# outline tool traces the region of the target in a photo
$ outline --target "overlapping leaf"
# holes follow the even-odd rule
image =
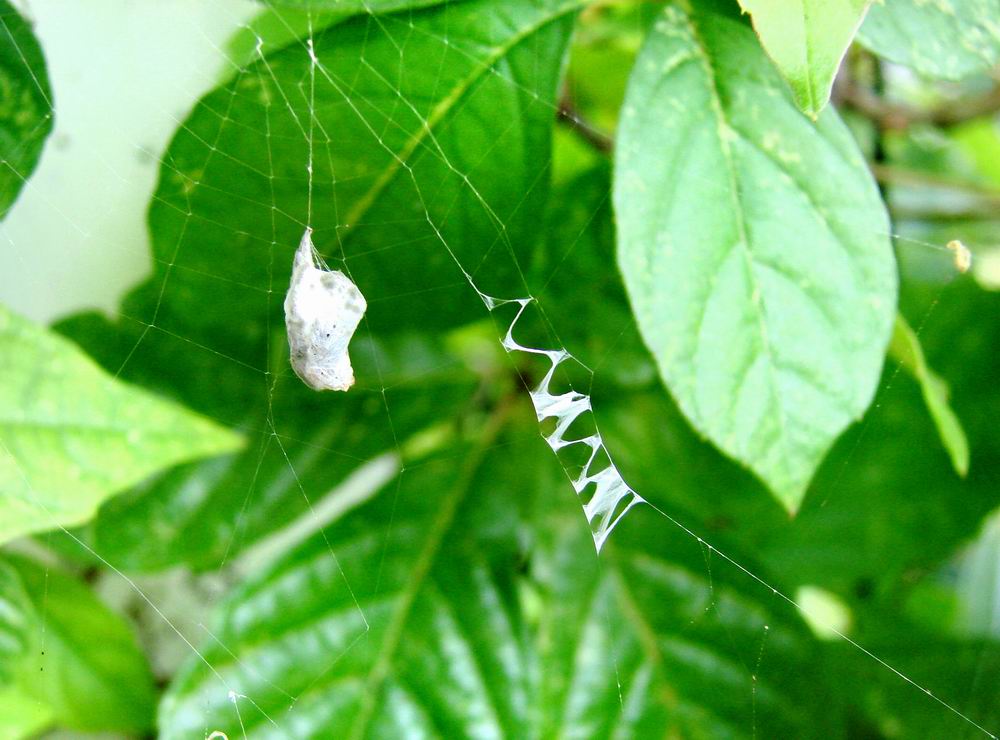
[[[93,515],[98,505],[110,496],[167,467],[193,459],[230,452],[242,445],[240,437],[204,418],[142,390],[118,381],[99,367],[70,342],[0,307],[0,543],[31,532],[79,524]]]
[[[317,64],[300,41],[273,53],[200,102],[168,148],[150,217],[159,265],[152,279],[125,300],[123,321],[114,326],[90,316],[62,326],[110,366],[137,382],[176,393],[193,407],[243,428],[252,442],[244,454],[172,471],[109,508],[89,534],[98,550],[138,568],[161,567],[180,560],[208,568],[296,517],[372,455],[398,451],[410,436],[453,415],[472,389],[473,377],[442,349],[443,338],[413,332],[485,318],[481,303],[461,275],[448,249],[468,268],[509,289],[520,285],[509,249],[530,244],[533,220],[543,206],[556,86],[575,2],[519,2],[499,7],[489,2],[469,2],[394,16],[355,19],[317,33],[311,40]],[[280,298],[287,286],[292,253],[308,217],[311,191],[316,244],[326,254],[340,255],[368,301],[369,311],[351,351],[360,382],[349,394],[315,394],[301,387],[287,367]],[[312,135],[313,173],[308,175]]]
[[[872,0],[739,0],[743,9],[752,15],[754,27],[764,47],[790,85],[797,105],[810,116],[816,117],[829,100],[832,84],[844,56]]]
[[[987,72],[1000,62],[1000,2],[996,0],[949,0],[945,2],[925,2],[921,0],[890,0],[884,3],[875,3],[858,35],[859,40],[878,54],[900,64],[904,64],[931,78],[958,79],[979,72]]]
[[[164,738],[185,737],[206,728],[255,737],[287,732],[299,736],[384,737],[416,732],[441,736],[600,737],[670,732],[693,737],[729,737],[756,732],[768,736],[825,737],[841,721],[836,712],[811,713],[809,684],[823,679],[807,634],[799,624],[769,610],[776,605],[770,590],[737,582],[721,560],[706,566],[706,554],[694,540],[663,538],[660,519],[647,510],[628,519],[628,549],[610,549],[598,568],[590,535],[562,475],[540,439],[485,452],[492,438],[486,433],[473,448],[460,451],[460,461],[431,461],[407,473],[370,503],[276,563],[231,596],[211,629],[219,641],[206,646],[206,662],[188,660],[161,705],[160,730]],[[535,424],[529,416],[516,422],[523,429]]]
[[[791,521],[758,483],[697,436],[656,381],[652,359],[642,346],[619,277],[603,268],[614,257],[607,177],[600,168],[567,183],[554,193],[552,214],[546,230],[553,240],[537,253],[533,287],[567,347],[597,371],[593,384],[594,406],[605,441],[627,481],[652,502],[681,515],[710,536],[732,536],[760,556],[770,573],[793,585],[815,584],[833,591],[858,608],[880,598],[896,598],[915,575],[932,569],[975,533],[982,517],[1000,503],[992,472],[1000,458],[991,420],[1000,401],[990,367],[1000,348],[1000,336],[986,317],[1000,313],[997,296],[977,289],[968,280],[956,282],[943,292],[935,285],[919,300],[909,299],[906,311],[920,326],[926,361],[952,389],[951,406],[964,422],[975,462],[966,481],[955,476],[925,405],[920,386],[893,362],[885,368],[878,400],[863,421],[839,440],[817,474],[814,490],[795,519]]]
[[[834,440],[868,406],[876,386],[894,315],[896,280],[885,211],[859,150],[832,110],[813,123],[797,111],[749,29],[734,18],[706,7],[688,12],[669,6],[654,28],[633,72],[618,138],[614,198],[619,228],[618,260],[639,326],[670,390],[694,426],[727,453],[757,472],[789,511],[798,509],[813,472]]]
[[[94,597],[88,588],[66,574],[22,558],[9,557],[0,561],[0,639],[6,646],[17,645],[17,649],[0,651],[0,685],[9,688],[12,710],[25,713],[23,721],[43,721],[46,715],[63,727],[80,731],[110,730],[141,732],[149,728],[153,720],[154,692],[152,677],[145,659],[127,625]],[[27,712],[27,708],[39,704],[45,711]],[[8,717],[4,715],[2,728],[6,731]]]
[[[943,445],[948,452],[957,473],[964,477],[968,471],[970,453],[966,436],[960,422],[948,403],[949,391],[946,383],[928,366],[917,334],[902,316],[897,316],[892,340],[889,349],[890,355],[911,373],[920,384],[923,397],[940,436]]]
[[[414,435],[439,423],[469,400],[476,379],[438,340],[406,333],[379,341],[362,330],[351,348],[358,383],[349,394],[318,394],[306,388],[288,369],[274,371],[280,376],[270,381],[263,370],[246,367],[182,339],[162,334],[140,344],[122,373],[134,382],[177,394],[193,407],[223,419],[242,429],[248,441],[244,451],[170,469],[106,504],[92,524],[77,533],[95,550],[120,567],[142,570],[161,569],[183,561],[199,569],[214,569],[262,538],[308,512],[370,458],[383,454],[402,455],[403,447]],[[103,363],[117,368],[139,334],[128,332],[127,322],[116,326],[95,315],[81,315],[60,325],[61,330],[79,339]],[[283,333],[275,332],[274,345],[283,346]],[[82,555],[73,543],[66,542],[67,552]],[[276,362],[287,362],[287,350],[278,352]]]
[[[28,23],[7,0],[0,0],[0,219],[4,216],[37,163],[44,143],[53,126],[52,96],[42,51]]]
[[[246,322],[246,316],[280,318],[280,302],[273,296],[287,287],[292,252],[309,220],[320,252],[343,263],[368,301],[368,322],[380,331],[405,326],[441,326],[468,321],[478,300],[455,263],[456,258],[486,292],[508,290],[521,284],[509,250],[527,249],[543,202],[557,83],[573,14],[581,0],[519,0],[501,5],[481,0],[394,15],[356,18],[315,34],[309,46],[296,42],[247,69],[200,102],[170,145],[150,213],[154,255],[163,264],[146,290],[153,315],[129,313],[184,336],[212,336],[211,346],[259,367],[263,326]]]

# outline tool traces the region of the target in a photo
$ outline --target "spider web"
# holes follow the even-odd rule
[[[405,85],[404,51],[413,36],[428,35],[443,48],[439,81],[446,82],[445,63],[450,54],[479,66],[491,81],[515,90],[555,119],[560,108],[537,89],[518,81],[504,65],[413,23],[412,13],[389,16],[370,15],[358,21],[372,37],[383,34],[398,44],[399,77],[390,79],[361,53],[360,66],[379,79],[398,104],[389,117],[316,54],[315,42],[323,29],[310,27],[300,40],[298,58],[307,60],[306,73],[290,88],[266,51],[263,36],[250,63],[231,61],[233,80],[206,108],[214,114],[214,130],[190,130],[187,123],[172,116],[179,129],[192,135],[193,149],[158,160],[164,178],[175,178],[180,199],[162,201],[177,221],[172,257],[157,256],[159,267],[135,315],[127,303],[117,317],[134,328],[134,339],[105,358],[127,379],[133,366],[168,356],[179,346],[231,365],[243,377],[257,377],[257,393],[235,400],[251,403],[249,415],[215,416],[219,422],[241,428],[256,448],[257,466],[241,501],[227,547],[212,564],[250,570],[315,533],[324,539],[327,560],[339,573],[358,620],[357,634],[338,653],[321,656],[328,667],[351,653],[368,632],[368,620],[324,527],[391,480],[397,495],[421,448],[425,432],[397,410],[405,404],[396,394],[423,386],[454,361],[430,356],[417,371],[378,344],[384,329],[408,310],[417,316],[432,315],[450,301],[463,316],[479,301],[495,322],[500,343],[523,380],[546,441],[568,477],[567,496],[577,493],[598,551],[624,516],[654,515],[699,546],[711,581],[713,558],[728,564],[794,610],[802,610],[796,600],[707,540],[675,514],[644,499],[625,482],[603,440],[591,402],[598,371],[615,358],[613,345],[588,365],[565,347],[540,298],[529,288],[524,247],[514,241],[521,210],[535,192],[534,186],[502,211],[476,183],[474,158],[457,159],[438,139],[438,117]],[[364,369],[352,394],[362,400],[351,410],[364,418],[374,454],[358,455],[351,447],[304,440],[282,424],[290,404],[308,402],[282,356],[281,326],[271,324],[287,286],[282,279],[298,240],[287,235],[313,228],[319,250],[358,283],[372,307],[350,351]],[[415,213],[396,203],[399,219],[366,221],[360,211],[339,211],[340,183],[367,182],[365,172],[340,172],[332,152],[340,133],[326,128],[329,111],[317,106],[317,92],[337,95],[409,183]],[[268,213],[270,234],[249,233],[229,224],[224,214],[201,212],[190,206],[199,188],[218,188],[207,176],[218,161],[230,162],[269,182],[270,198],[250,205]],[[255,700],[255,691],[236,684],[215,669],[183,624],[145,584],[131,576],[95,543],[66,532],[132,590],[220,680],[219,698],[246,732],[242,704],[253,707],[277,730],[281,721]],[[285,473],[301,496],[300,508],[278,530],[245,551],[251,512],[261,502],[259,473],[272,453],[282,457]],[[232,241],[235,250],[262,245],[269,258],[263,264],[227,257],[233,268],[224,275],[204,266],[185,236],[196,224]],[[266,318],[263,357],[243,352],[244,335],[203,339],[235,319],[246,299],[230,310],[225,302],[235,294],[250,294]],[[420,259],[433,260],[444,276],[437,285],[407,284],[386,273],[386,264],[405,273],[413,243],[392,238],[393,231],[416,218],[430,230],[420,245]],[[472,203],[494,230],[491,244],[460,244],[449,229],[454,218]],[[989,737],[988,730],[832,625],[831,630],[876,663]],[[303,473],[320,453],[343,457],[350,479],[329,492]],[[214,307],[192,306],[191,311],[214,314],[203,319],[178,313],[177,303],[198,280],[216,285],[220,296]],[[461,189],[428,192],[415,171],[424,159],[445,170]],[[263,133],[266,151],[237,151],[221,146],[225,135],[246,126],[250,140]],[[243,96],[260,96],[264,116],[259,123],[231,118],[231,107]],[[294,141],[301,151],[294,170],[275,160],[272,143]],[[770,627],[765,625],[752,670],[754,712]],[[401,154],[395,141],[415,119],[420,135],[416,148]],[[321,672],[294,695],[274,685],[268,687],[295,702],[322,676]],[[206,736],[213,734],[218,704],[205,710]],[[247,201],[246,192],[219,188],[217,196]],[[311,400],[323,414],[342,399]],[[239,659],[202,624],[196,625],[225,651]],[[572,257],[572,244],[548,279]],[[468,386],[447,379],[459,396]],[[943,246],[910,240],[936,251]],[[358,250],[356,243],[380,245]],[[391,519],[384,540],[390,542]]]

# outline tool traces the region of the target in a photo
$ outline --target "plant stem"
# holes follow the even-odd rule
[[[558,120],[574,130],[585,142],[603,155],[610,155],[613,150],[613,139],[609,136],[587,123],[577,110],[573,101],[567,90],[561,97],[557,116]]]
[[[838,79],[835,91],[835,98],[841,105],[851,108],[866,117],[883,130],[903,130],[915,124],[925,123],[942,128],[953,127],[976,118],[1000,112],[1000,84],[996,85],[988,92],[980,96],[957,100],[934,108],[922,109],[887,101],[873,90],[844,75]]]

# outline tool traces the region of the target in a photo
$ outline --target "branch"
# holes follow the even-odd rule
[[[868,164],[878,183],[885,185],[905,185],[947,189],[971,198],[967,206],[960,208],[930,209],[926,208],[913,209],[900,206],[889,201],[889,206],[894,219],[915,219],[943,221],[995,220],[1000,216],[1000,191],[986,188],[921,171],[891,166],[876,162]]]
[[[985,206],[980,208],[974,207],[951,210],[935,210],[924,208],[912,208],[890,205],[889,209],[894,222],[915,220],[945,223],[960,223],[982,221],[995,221],[998,213],[994,207]]]
[[[602,154],[611,155],[614,146],[612,138],[587,123],[577,111],[573,102],[568,92],[564,92],[560,100],[557,116],[559,121],[564,123],[572,129],[587,143]]]
[[[1000,112],[1000,84],[996,85],[988,92],[979,96],[955,101],[931,109],[919,109],[904,105],[890,102],[879,96],[872,90],[843,75],[838,79],[835,88],[835,97],[841,104],[851,108],[868,118],[882,130],[898,130],[905,129],[914,124],[925,123],[944,128],[952,127],[976,118]]]
[[[948,189],[979,200],[985,206],[1000,210],[1000,191],[990,188],[986,188],[923,171],[876,163],[869,163],[872,172],[878,182],[888,185],[909,185]],[[1000,217],[1000,213],[995,213],[995,217]]]

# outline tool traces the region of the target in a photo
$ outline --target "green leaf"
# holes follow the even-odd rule
[[[92,522],[74,534],[103,557],[128,570],[155,570],[182,563],[210,571],[316,506],[366,461],[383,454],[399,455],[408,440],[455,414],[474,392],[476,378],[455,354],[448,353],[437,339],[407,333],[378,339],[363,325],[353,340],[351,351],[357,383],[348,394],[320,394],[308,389],[288,369],[267,383],[264,373],[238,364],[183,339],[163,334],[131,351],[141,331],[125,322],[113,324],[97,314],[83,314],[61,323],[58,329],[77,340],[106,367],[117,368],[129,356],[121,377],[134,383],[178,395],[187,406],[214,418],[230,419],[249,442],[241,452],[178,466],[155,476],[105,504]],[[287,367],[287,347],[282,333],[276,331],[271,344],[283,348],[275,362]],[[236,329],[263,324],[265,317],[247,316]],[[69,541],[63,551],[80,556],[79,547]]]
[[[773,614],[774,596],[717,560],[706,568],[706,554],[693,538],[663,538],[663,520],[648,510],[628,517],[628,537],[615,536],[597,563],[591,536],[563,474],[542,442],[510,443],[531,430],[535,420],[525,413],[498,450],[489,431],[456,458],[428,461],[364,506],[236,590],[219,612],[203,655],[220,675],[189,659],[168,689],[159,713],[162,738],[181,738],[208,729],[257,737],[273,732],[316,737],[393,737],[414,733],[447,737],[593,737],[629,736],[728,737],[749,733],[751,714],[758,733],[768,737],[824,737],[841,721],[832,702],[823,713],[809,713],[816,681],[824,682],[811,639],[792,613]]]
[[[36,737],[52,723],[53,719],[52,709],[44,703],[12,687],[0,688],[0,717],[4,717],[4,740],[19,740]]]
[[[910,298],[906,311],[921,318],[921,341],[928,359],[953,390],[952,404],[963,420],[978,461],[964,480],[955,476],[917,385],[897,377],[897,363],[886,363],[876,399],[863,420],[838,440],[818,472],[810,494],[793,522],[759,483],[695,434],[656,378],[655,368],[629,315],[620,277],[605,267],[613,257],[613,226],[607,204],[609,185],[600,168],[554,190],[546,247],[538,250],[531,292],[538,297],[568,349],[597,370],[592,388],[593,404],[605,442],[628,483],[660,508],[683,513],[682,520],[711,539],[728,536],[759,556],[764,566],[791,586],[814,585],[833,592],[859,611],[876,599],[898,600],[916,573],[931,571],[976,533],[984,516],[1000,504],[1000,493],[993,472],[1000,464],[1000,446],[993,419],[1000,417],[1000,386],[995,381],[995,359],[1000,353],[1000,324],[988,318],[1000,315],[1000,295],[979,290],[968,280],[953,281],[944,291],[935,282],[919,303]],[[935,495],[913,496],[932,482]]]
[[[980,532],[973,542],[969,544],[950,567],[956,575],[955,590],[959,596],[960,603],[955,626],[961,634],[996,640],[1000,635],[1000,509],[987,517]]]
[[[834,111],[826,110],[814,124],[797,111],[749,28],[734,18],[709,10],[688,12],[668,6],[641,53],[630,84],[618,138],[613,198],[619,226],[618,258],[638,324],[670,390],[693,425],[728,454],[755,470],[789,511],[797,510],[816,467],[840,432],[868,406],[875,389],[892,326],[896,297],[896,277],[885,210],[861,154]]]
[[[917,335],[901,314],[897,314],[893,336],[889,348],[889,355],[909,371],[919,382],[925,402],[937,429],[942,442],[950,457],[955,471],[964,478],[967,473],[969,465],[969,449],[968,442],[959,420],[949,404],[949,391],[946,383],[928,367]]]
[[[928,77],[955,80],[977,73],[987,73],[1000,62],[1000,0],[950,0],[946,2],[927,2],[923,0],[887,0],[873,5],[858,35],[859,41],[876,53],[894,62],[906,65]]]
[[[30,630],[30,620],[29,609],[30,599],[16,570],[4,561],[0,559],[0,686],[6,686],[12,681],[15,675],[14,667],[22,655],[26,653]]]
[[[246,66],[294,41],[303,42],[311,33],[316,34],[348,17],[351,13],[332,10],[313,11],[307,8],[281,7],[270,1],[267,6],[247,24],[240,27],[226,43],[227,56],[237,65]],[[227,79],[231,70],[227,67]]]
[[[500,294],[523,285],[509,252],[530,248],[544,203],[557,87],[574,14],[584,0],[516,0],[504,4],[481,0],[381,17],[361,16],[330,27],[312,37],[313,65],[308,48],[299,42],[271,54],[201,100],[169,145],[149,213],[154,255],[159,264],[138,311],[126,304],[126,313],[183,337],[206,337],[205,344],[254,367],[264,366],[264,323],[249,325],[247,315],[282,323],[280,295],[288,284],[293,252],[309,220],[317,249],[352,276],[368,302],[367,322],[380,329],[453,325],[484,317],[484,308],[455,263],[457,258],[485,292]]]
[[[864,688],[850,696],[857,708],[858,725],[869,727],[880,737],[915,738],[961,738],[990,737],[1000,725],[1000,705],[997,701],[995,687],[1000,677],[1000,646],[995,642],[952,639],[924,629],[902,617],[897,608],[872,615],[863,633],[856,636],[866,647],[929,694],[921,694],[914,686],[852,646],[842,642],[829,645],[828,662],[831,680]]]
[[[744,11],[751,14],[755,30],[767,52],[790,85],[798,107],[814,119],[828,102],[834,79],[844,56],[865,15],[871,0],[739,0]]]
[[[971,160],[974,166],[974,172],[995,190],[1000,188],[1000,127],[992,116],[984,116],[965,123],[950,130],[949,135],[963,154]]]
[[[410,9],[417,9],[436,5],[449,4],[455,4],[463,0],[259,0],[270,6],[285,7],[310,11],[335,11],[339,13],[358,13],[381,14]]]
[[[7,0],[0,0],[0,219],[5,215],[38,162],[45,140],[53,128],[52,96],[41,48],[28,23]]]
[[[65,339],[32,324],[0,306],[0,543],[25,534],[78,524],[90,518],[101,501],[161,469],[191,459],[228,452],[240,448],[242,439],[233,433],[178,406],[116,380]]]
[[[503,236],[523,250],[532,243],[544,202],[556,89],[574,11],[580,2],[468,2],[394,17],[352,19],[312,36],[319,66],[312,68],[307,48],[294,42],[204,98],[179,129],[167,152],[150,217],[158,270],[124,301],[124,316],[146,318],[152,329],[130,317],[114,324],[90,315],[63,324],[61,329],[130,381],[180,397],[191,408],[241,428],[252,441],[245,453],[176,469],[108,505],[84,537],[99,553],[134,568],[158,568],[178,561],[209,568],[308,511],[311,505],[372,456],[397,452],[410,437],[449,418],[471,393],[476,379],[459,357],[442,347],[448,325],[486,319],[486,313],[425,217],[423,206],[460,258],[483,267],[478,284],[508,290],[521,286],[494,217],[504,219]],[[349,394],[317,394],[306,389],[289,371],[280,296],[287,286],[293,252],[307,217],[309,144],[302,125],[317,116],[313,192],[315,239],[321,250],[344,249],[347,268],[366,296],[370,308],[350,350],[358,382]],[[313,70],[316,74],[315,99],[292,94]],[[399,101],[400,92],[420,106],[419,117]]]
[[[81,583],[59,570],[42,566],[24,558],[8,557],[0,561],[0,629],[17,635],[22,647],[16,656],[0,656],[18,692],[43,704],[56,722],[65,728],[84,731],[109,730],[140,732],[149,728],[153,721],[154,691],[152,675],[129,627],[106,607]]]
[[[917,575],[934,570],[977,532],[984,517],[1000,504],[994,471],[1000,463],[1000,444],[993,420],[1000,414],[1000,386],[996,382],[995,359],[1000,351],[1000,324],[984,317],[1000,316],[1000,295],[978,290],[970,281],[957,281],[944,290],[934,284],[923,303],[906,305],[907,314],[924,317],[920,336],[928,361],[952,388],[952,406],[963,421],[976,461],[965,480],[955,475],[917,384],[898,378],[895,363],[887,363],[876,399],[863,420],[839,439],[820,468],[809,495],[793,522],[751,477],[702,442],[688,429],[678,408],[658,388],[607,388],[594,400],[607,446],[628,483],[658,507],[686,512],[685,522],[707,533],[709,540],[722,535],[734,538],[788,584],[820,586],[846,599],[853,609],[882,599],[895,604]]]

